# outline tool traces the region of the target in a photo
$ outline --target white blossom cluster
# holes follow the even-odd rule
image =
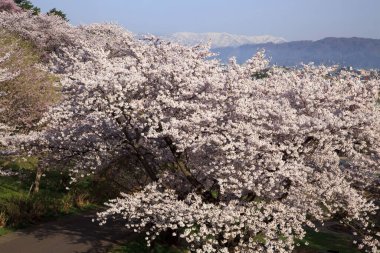
[[[20,173],[11,170],[7,170],[2,168],[1,166],[0,169],[0,176],[15,176],[19,174]]]
[[[72,166],[72,174],[83,175],[123,163],[121,168],[143,171],[151,182],[137,192],[124,194],[108,203],[109,209],[99,214],[98,218],[102,225],[110,217],[123,216],[128,227],[138,232],[145,232],[148,245],[163,231],[171,231],[174,237],[183,238],[193,252],[292,252],[296,239],[304,238],[306,226],[312,227],[329,219],[338,219],[358,233],[357,244],[367,252],[377,252],[380,246],[379,235],[370,218],[377,210],[373,200],[365,192],[380,176],[380,135],[379,80],[362,81],[357,74],[349,72],[336,73],[333,67],[307,65],[297,69],[269,67],[262,51],[241,66],[232,59],[227,66],[208,58],[211,54],[206,46],[187,47],[150,37],[139,41],[133,35],[114,25],[95,25],[72,27],[52,17],[0,13],[0,26],[29,38],[42,47],[49,42],[48,68],[61,76],[62,100],[57,106],[52,107],[41,122],[46,128],[31,145],[47,154],[46,161]],[[264,78],[258,78],[257,73],[265,73]]]
[[[3,82],[11,80],[16,77],[19,73],[10,73],[8,69],[4,68],[1,67],[2,63],[3,63],[10,57],[11,53],[12,52],[8,52],[8,53],[2,56],[0,54],[0,88]],[[5,140],[12,131],[13,129],[9,126],[2,123],[0,123],[0,147],[2,146],[6,146]],[[3,96],[7,96],[6,92],[4,92],[0,91],[0,98]],[[2,112],[2,108],[0,108],[0,113]],[[1,173],[2,176],[5,173]]]
[[[13,73],[9,72],[9,70],[5,68],[1,68],[1,64],[5,62],[11,56],[11,52],[8,52],[8,53],[2,56],[0,54],[0,86],[2,81],[3,82],[11,80],[17,76],[19,74],[17,73]],[[1,97],[1,93],[0,95]]]

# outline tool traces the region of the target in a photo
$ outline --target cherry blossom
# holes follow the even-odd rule
[[[47,154],[45,162],[70,166],[73,178],[109,168],[117,168],[133,173],[143,173],[148,181],[133,192],[121,193],[120,197],[109,201],[107,210],[98,214],[99,224],[103,224],[111,217],[120,216],[124,218],[127,226],[137,232],[144,232],[149,246],[160,233],[170,231],[174,237],[182,238],[193,252],[292,252],[297,239],[305,237],[305,227],[315,228],[317,224],[335,218],[358,233],[358,246],[369,252],[376,252],[380,246],[378,234],[372,228],[370,217],[378,209],[366,192],[378,180],[380,164],[380,137],[379,80],[363,80],[355,73],[342,71],[337,73],[335,67],[306,65],[295,70],[269,65],[262,51],[240,66],[233,58],[227,66],[212,58],[207,45],[188,47],[150,37],[141,40],[118,26],[109,24],[72,27],[53,17],[1,13],[0,25],[31,40],[47,51],[46,69],[60,76],[62,96],[60,104],[51,107],[39,124],[45,128],[29,144],[30,152],[43,150]],[[263,78],[257,78],[257,73],[267,73]]]

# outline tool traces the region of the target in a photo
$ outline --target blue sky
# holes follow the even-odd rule
[[[353,37],[380,38],[380,0],[32,0],[31,2],[45,11],[55,7],[64,11],[73,24],[116,22],[135,33],[168,34],[176,32],[226,32],[235,34],[256,35],[262,35],[266,34],[283,37],[288,40],[314,40],[326,37]]]

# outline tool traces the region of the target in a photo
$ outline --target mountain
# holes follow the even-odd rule
[[[268,35],[256,36],[238,35],[226,33],[196,33],[184,32],[181,32],[166,36],[165,35],[164,39],[177,42],[182,44],[189,45],[195,45],[201,43],[206,43],[210,40],[212,48],[223,47],[235,47],[247,44],[253,44],[272,43],[276,44],[285,42],[285,39]]]
[[[271,63],[282,66],[295,66],[301,63],[308,63],[313,62],[318,65],[322,64],[329,65],[333,65],[337,64],[343,66],[350,66],[356,68],[373,69],[380,69],[380,39],[371,39],[352,37],[354,38],[335,38],[331,37],[315,41],[298,41],[279,43],[272,43],[250,44],[234,47],[223,47],[211,49],[214,52],[220,53],[218,57],[224,62],[227,62],[230,57],[236,57],[238,62],[242,63],[254,55],[259,49],[265,49],[267,57],[271,59]]]

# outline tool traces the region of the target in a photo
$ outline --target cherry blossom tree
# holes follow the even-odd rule
[[[47,126],[29,146],[31,151],[46,152],[46,162],[70,166],[73,178],[110,168],[146,175],[145,183],[109,202],[109,209],[98,214],[98,219],[102,225],[111,217],[120,216],[124,218],[127,226],[137,232],[144,232],[149,246],[160,233],[170,232],[173,237],[182,238],[193,252],[292,252],[297,240],[305,237],[305,227],[314,228],[328,220],[337,219],[357,234],[358,247],[369,252],[378,252],[380,236],[371,220],[377,209],[372,198],[366,195],[366,190],[378,180],[380,164],[380,141],[379,80],[362,81],[357,74],[343,71],[337,74],[334,67],[307,65],[297,69],[270,67],[262,51],[241,66],[233,60],[227,66],[214,59],[206,46],[187,47],[150,37],[140,40],[118,26],[97,24],[86,26],[73,27],[49,16],[32,17],[27,14],[2,15],[0,19],[3,27],[33,40],[39,46],[49,50],[46,63],[49,70],[62,78],[62,101],[51,108],[39,124]],[[263,79],[258,77],[261,71],[267,72]]]
[[[1,11],[14,12],[20,12],[21,10],[21,8],[12,0],[0,0],[0,13]]]

